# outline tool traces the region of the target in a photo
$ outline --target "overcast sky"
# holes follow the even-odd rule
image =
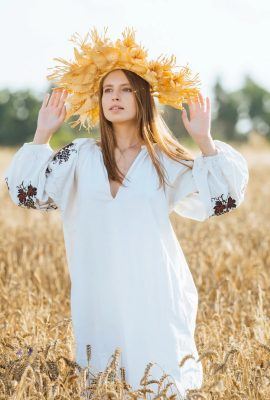
[[[7,88],[13,90],[30,88],[41,94],[49,88],[46,76],[51,72],[47,69],[58,63],[52,60],[55,56],[73,60],[73,43],[68,40],[75,31],[83,36],[95,26],[101,34],[104,27],[108,26],[108,34],[113,41],[120,37],[126,26],[132,26],[136,31],[136,40],[148,50],[149,58],[157,58],[161,53],[168,56],[175,54],[179,66],[188,64],[194,73],[199,73],[202,83],[202,90],[205,95],[210,94],[217,75],[221,77],[224,87],[230,91],[241,87],[246,74],[250,74],[253,79],[270,91],[270,51],[269,40],[270,4],[269,0],[138,0],[134,1],[124,0],[10,0],[0,0],[0,8],[1,22],[0,26],[1,58],[0,89]]]

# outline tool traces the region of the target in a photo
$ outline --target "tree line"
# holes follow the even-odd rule
[[[213,88],[213,96],[211,97],[212,111],[212,117],[211,128],[214,138],[226,141],[248,141],[249,135],[253,132],[257,132],[270,140],[270,93],[259,85],[251,78],[247,76],[242,87],[236,91],[230,92],[226,91],[218,78]],[[38,98],[37,94],[29,90],[21,90],[13,92],[8,89],[2,89],[0,92],[0,145],[5,146],[19,146],[26,142],[32,141],[36,128],[38,113],[43,99]],[[179,139],[187,140],[189,136],[183,125],[181,117],[181,111],[168,106],[158,106],[165,121],[168,125],[172,133]],[[71,118],[67,123],[63,124],[58,133],[52,139],[56,147],[59,145],[63,145],[77,137],[88,137],[89,133],[85,130],[77,128],[70,128]],[[98,126],[90,132],[92,137],[98,135]],[[53,88],[50,85],[48,92]]]

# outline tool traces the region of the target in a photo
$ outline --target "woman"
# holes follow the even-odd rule
[[[12,199],[19,206],[43,210],[60,209],[63,223],[64,236],[71,281],[71,311],[76,344],[76,360],[82,366],[86,365],[86,344],[92,345],[92,367],[98,371],[104,370],[110,357],[117,347],[121,348],[121,365],[125,368],[127,381],[137,389],[148,362],[156,363],[150,373],[159,380],[163,370],[172,376],[181,396],[185,395],[187,389],[200,388],[203,380],[202,364],[196,362],[198,355],[194,338],[198,299],[197,291],[187,263],[170,222],[169,213],[174,210],[181,216],[200,221],[231,211],[242,203],[248,180],[247,164],[243,156],[229,145],[219,140],[213,140],[210,131],[210,100],[199,93],[197,100],[189,103],[190,119],[184,111],[182,116],[185,127],[203,153],[195,159],[164,127],[156,109],[150,90],[150,84],[134,72],[119,67],[104,75],[99,84],[100,140],[89,138],[77,138],[54,154],[49,144],[50,139],[65,120],[67,91],[55,90],[50,98],[45,97],[39,113],[37,128],[33,142],[25,143],[15,155],[4,176]],[[194,355],[180,368],[178,364],[186,354]]]

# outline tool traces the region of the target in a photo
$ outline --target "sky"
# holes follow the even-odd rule
[[[47,90],[49,85],[46,76],[51,72],[48,68],[53,67],[58,63],[52,59],[58,57],[73,61],[73,43],[69,40],[76,31],[83,37],[96,26],[99,34],[108,26],[107,34],[113,42],[120,37],[126,27],[133,27],[136,32],[136,41],[148,50],[149,59],[155,59],[161,54],[168,56],[176,55],[177,65],[189,65],[193,73],[198,73],[202,83],[201,88],[204,95],[210,95],[214,84],[219,76],[225,89],[231,91],[239,89],[244,82],[246,75],[250,75],[258,84],[270,91],[270,50],[269,41],[270,4],[269,0],[138,0],[99,0],[0,0],[0,8],[1,22],[0,26],[1,56],[0,90],[7,87],[11,90],[31,89],[42,96]]]

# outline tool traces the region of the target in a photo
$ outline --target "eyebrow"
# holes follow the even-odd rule
[[[104,85],[103,88],[108,87],[113,87],[113,85],[111,84],[106,84],[108,85]],[[120,84],[120,86],[126,86],[126,85],[130,86],[130,84],[128,83],[122,83],[124,84]]]

